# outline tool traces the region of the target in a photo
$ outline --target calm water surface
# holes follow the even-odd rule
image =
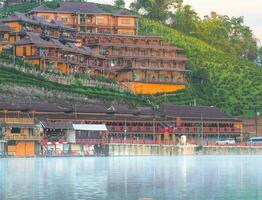
[[[53,199],[62,200],[95,199],[136,200],[144,198],[150,198],[155,200],[162,199],[189,200],[258,200],[262,200],[262,156],[197,156],[193,157],[121,157],[77,158],[42,158],[0,159],[0,199],[3,200],[48,200]]]

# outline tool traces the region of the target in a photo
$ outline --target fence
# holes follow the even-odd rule
[[[129,88],[122,85],[111,83],[103,82],[95,80],[90,79],[86,79],[76,78],[73,76],[67,76],[49,73],[48,73],[34,69],[29,69],[24,67],[6,63],[0,62],[1,65],[0,66],[2,66],[15,69],[16,70],[25,73],[30,74],[36,77],[41,77],[46,79],[50,81],[65,85],[73,85],[77,83],[80,83],[80,85],[88,87],[94,87],[111,89],[116,90],[122,92],[127,91],[125,92],[130,92]]]

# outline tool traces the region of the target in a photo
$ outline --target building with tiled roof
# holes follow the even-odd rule
[[[27,128],[34,129],[41,126],[43,130],[40,138],[39,135],[33,137],[28,134],[27,139],[35,142],[41,140],[42,145],[67,142],[66,138],[66,134],[75,128],[73,124],[82,124],[79,126],[96,126],[103,125],[108,130],[105,132],[100,132],[89,134],[84,134],[76,133],[74,144],[88,145],[93,144],[121,143],[126,142],[145,144],[175,144],[179,143],[179,137],[187,135],[187,142],[193,144],[202,142],[211,144],[219,138],[229,137],[236,138],[244,137],[241,135],[242,127],[242,122],[236,118],[229,116],[217,108],[213,107],[175,106],[168,105],[155,110],[149,107],[130,108],[126,106],[120,105],[90,104],[78,104],[72,105],[66,104],[62,105],[43,103],[36,103],[13,105],[9,103],[0,103],[0,127],[14,127],[17,129]],[[11,140],[10,133],[6,139]],[[23,138],[15,138],[18,140]]]
[[[60,20],[65,24],[78,29],[78,31],[86,32],[91,33],[105,33],[118,34],[135,35],[137,30],[136,15],[129,11],[124,9],[118,10],[112,13],[106,12],[95,3],[87,2],[83,3],[75,2],[61,2],[56,9],[53,10],[45,8],[44,6],[38,7],[29,12],[30,15],[34,15],[45,18],[47,21],[56,20]]]
[[[137,17],[129,11],[125,9],[113,9],[112,13],[105,12],[98,4],[92,3],[61,2],[57,9],[50,9],[43,6],[37,7],[30,12],[26,14],[16,12],[12,15],[5,19],[1,20],[4,24],[13,30],[8,33],[2,31],[1,35],[5,34],[8,45],[12,45],[16,46],[16,56],[20,57],[34,65],[39,66],[41,70],[47,69],[58,70],[65,74],[74,74],[87,73],[91,76],[104,76],[105,78],[117,80],[122,85],[128,88],[134,93],[149,94],[173,92],[184,89],[188,83],[188,76],[189,72],[185,66],[187,59],[183,52],[183,50],[166,42],[163,38],[156,36],[145,36],[136,34],[136,23]]]

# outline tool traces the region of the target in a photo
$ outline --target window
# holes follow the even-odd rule
[[[69,17],[67,16],[61,16],[61,21],[64,22],[68,22],[69,21]]]
[[[16,145],[16,141],[8,141],[8,146],[15,146]]]
[[[36,129],[34,128],[30,128],[29,131],[29,135],[36,135]]]
[[[129,19],[122,19],[121,22],[121,24],[131,24],[131,20]]]
[[[135,81],[139,81],[140,79],[140,75],[137,73],[133,73],[133,80]]]
[[[103,48],[101,48],[99,49],[100,55],[107,55],[108,53],[107,49]]]
[[[51,18],[47,15],[40,16],[42,15],[38,16],[41,17],[45,19],[47,21]]]
[[[120,30],[119,29],[118,34],[127,35],[134,35],[134,31],[130,30]]]
[[[86,16],[82,15],[80,17],[80,23],[83,24],[84,24],[86,20],[85,21],[85,17]]]
[[[97,25],[104,25],[104,17],[97,17],[96,20]]]
[[[21,133],[21,129],[19,128],[11,128],[11,133],[14,134]]]
[[[117,61],[115,60],[110,60],[109,62],[111,67],[115,67],[117,65]]]
[[[28,55],[26,53],[26,47],[23,47],[23,56],[24,56]]]

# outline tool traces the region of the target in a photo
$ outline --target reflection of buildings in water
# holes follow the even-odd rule
[[[114,157],[109,159],[108,187],[107,189],[108,193],[107,199],[136,199],[143,198],[147,197],[148,198],[154,195],[154,177],[155,179],[154,171],[154,167],[151,162],[149,158],[145,157]]]

